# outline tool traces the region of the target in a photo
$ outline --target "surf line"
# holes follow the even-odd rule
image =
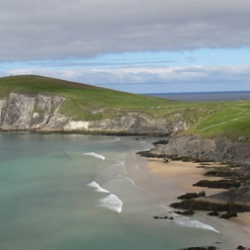
[[[91,156],[95,158],[102,159],[100,160],[105,160],[105,156],[92,152],[86,152],[88,153],[83,153],[84,155]]]
[[[178,219],[174,221],[180,226],[194,228],[208,230],[213,231],[217,233],[219,233],[219,231],[218,231],[213,227],[209,225],[196,220],[191,220],[187,218],[178,218]]]
[[[96,189],[94,190],[97,192],[105,193],[109,194],[109,195],[105,197],[100,199],[99,202],[98,206],[114,211],[118,213],[120,213],[122,212],[123,202],[119,197],[111,193],[107,190],[101,187],[97,182],[94,181],[88,184],[88,186],[89,186]]]
[[[111,193],[109,191],[101,187],[97,182],[94,181],[90,183],[87,185],[90,187],[96,188],[95,189],[96,192],[107,193]]]

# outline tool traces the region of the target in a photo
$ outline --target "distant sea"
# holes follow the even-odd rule
[[[250,100],[250,91],[237,91],[233,92],[199,92],[179,93],[156,93],[148,94],[146,95],[152,96],[169,99],[174,100],[182,101],[201,102],[207,102],[214,101],[212,102],[221,101],[225,101]]]

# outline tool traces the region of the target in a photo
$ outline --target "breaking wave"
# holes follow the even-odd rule
[[[192,228],[202,229],[217,232],[215,233],[219,233],[219,231],[218,231],[213,227],[207,224],[200,222],[196,220],[191,220],[188,218],[183,218],[185,217],[181,218],[175,219],[175,222],[180,226]]]
[[[109,209],[118,213],[121,213],[122,211],[123,203],[121,199],[119,199],[119,197],[111,193],[107,190],[101,187],[97,182],[94,181],[90,183],[89,182],[88,186],[94,188],[96,192],[106,193],[110,194],[109,195],[105,197],[100,199],[99,202],[98,206]]]
[[[89,183],[88,186],[91,187],[95,188],[96,193],[97,192],[106,193],[111,193],[109,191],[103,188],[97,183],[93,181],[94,182]]]
[[[115,195],[113,194],[111,194],[106,197],[101,199],[100,200],[99,206],[105,208],[112,210],[118,213],[121,213],[122,211],[123,202]]]
[[[90,156],[103,160],[105,160],[105,156],[92,152],[87,152],[89,153],[84,153],[84,155]]]

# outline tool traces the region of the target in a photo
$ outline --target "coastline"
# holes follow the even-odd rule
[[[203,176],[206,171],[206,169],[199,167],[201,165],[198,163],[178,161],[171,161],[164,164],[164,159],[160,158],[150,158],[142,157],[146,160],[148,168],[152,175],[164,180],[174,187],[171,191],[166,190],[166,199],[167,201],[166,206],[168,206],[172,203],[178,201],[177,197],[186,193],[192,192],[197,193],[205,191],[206,195],[210,195],[218,193],[225,190],[200,187],[193,186],[193,184],[201,180],[205,176]],[[194,217],[204,220],[204,222],[218,229],[219,232],[229,239],[233,239],[233,242],[235,242],[235,249],[240,245],[248,247],[250,246],[249,242],[250,232],[250,213],[238,213],[238,217],[227,220],[220,218],[214,218],[207,216],[207,212],[203,211],[198,211],[200,212],[195,213]],[[210,177],[206,176],[206,179],[211,179],[215,180],[215,178],[222,179],[218,177]],[[214,167],[221,165],[218,163],[212,163],[211,166]]]
[[[220,189],[213,189],[195,186],[193,184],[201,180],[202,176],[207,171],[203,168],[201,168],[199,163],[187,162],[181,161],[179,160],[175,161],[171,161],[167,163],[164,163],[164,159],[156,158],[147,158],[148,166],[151,172],[156,175],[163,176],[166,178],[171,178],[177,188],[179,195],[189,192],[200,192],[205,191],[207,195],[211,195],[224,190]],[[206,177],[207,180],[214,179],[212,180],[218,179],[222,179],[219,177]],[[216,162],[213,166],[217,166]]]

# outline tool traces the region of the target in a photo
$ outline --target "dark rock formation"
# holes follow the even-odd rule
[[[217,171],[217,169],[209,171],[206,174],[205,172],[205,176],[209,176],[222,177],[231,177],[235,178],[238,175],[236,171],[229,170],[224,167],[223,171],[222,169],[218,169]]]
[[[183,211],[175,211],[176,215],[177,214],[188,216],[194,215],[194,211],[192,210],[187,210]]]
[[[158,153],[156,154],[152,152],[150,151],[152,150],[149,150],[145,151],[141,151],[137,152],[137,154],[143,157],[154,158],[166,158],[166,154],[162,154]]]
[[[212,211],[212,212],[207,213],[207,215],[212,216],[218,217],[219,215],[220,214],[216,211]]]
[[[169,143],[169,140],[159,140],[157,141],[152,144],[156,146],[157,145],[165,145]]]
[[[152,217],[156,220],[173,220],[174,218],[173,217],[163,216],[154,216]]]
[[[206,247],[191,247],[181,249],[183,250],[215,250],[218,249],[214,246],[206,246],[208,247],[204,246]]]
[[[167,155],[177,155],[180,157],[187,157],[196,161],[197,162],[207,162],[211,161],[228,162],[233,162],[250,163],[249,151],[250,151],[250,142],[244,142],[232,141],[225,137],[216,137],[212,139],[201,138],[197,136],[188,135],[186,136],[180,136],[170,137],[168,144],[160,144],[156,145],[155,152],[159,152],[164,153]]]
[[[178,197],[178,199],[185,199],[183,200],[187,199],[191,199],[201,197],[205,197],[206,195],[204,191],[203,191],[199,193],[187,193]]]
[[[172,203],[170,206],[176,209],[191,210],[211,211],[226,211],[245,212],[250,212],[250,204],[230,203],[223,203],[219,200],[212,200],[210,197],[208,201],[205,197],[204,198],[201,200],[194,199],[192,200],[185,200],[181,202],[177,203]]]
[[[219,180],[215,181],[207,180],[202,180],[192,185],[194,186],[205,187],[219,189],[229,189],[235,187],[240,187],[241,183],[237,181],[231,180]]]
[[[239,245],[237,248],[237,250],[245,250],[247,248],[242,246],[243,245]]]
[[[230,211],[226,212],[226,213],[221,215],[220,218],[229,219],[232,217],[237,217],[237,213],[234,211]]]

